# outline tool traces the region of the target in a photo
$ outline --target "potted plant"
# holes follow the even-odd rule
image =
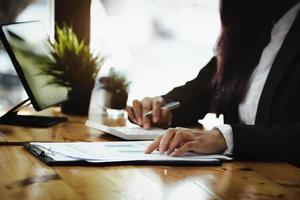
[[[51,48],[51,54],[52,58],[42,70],[42,73],[46,74],[52,77],[48,83],[49,84],[54,84],[60,86],[67,87],[69,91],[68,96],[70,101],[63,102],[61,105],[62,112],[68,114],[87,115],[90,100],[91,92],[93,88],[95,79],[103,63],[103,59],[93,55],[90,50],[89,46],[83,41],[79,41],[76,35],[73,31],[72,28],[65,25],[61,28],[56,26],[56,39],[53,43],[49,41]]]
[[[123,113],[123,112],[126,107],[127,99],[128,99],[129,87],[131,83],[125,76],[119,72],[115,71],[112,67],[108,75],[108,76],[101,77],[99,80],[100,84],[100,88],[105,91],[106,97],[106,101],[104,104],[107,108],[107,114],[109,114],[109,110],[114,113],[118,113],[118,111],[120,111],[119,113]]]

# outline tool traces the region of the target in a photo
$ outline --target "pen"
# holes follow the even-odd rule
[[[168,103],[165,105],[161,107],[161,109],[165,109],[170,110],[176,109],[180,107],[180,102],[176,101],[178,102],[172,102]],[[150,117],[152,115],[153,111],[151,111],[147,112],[144,116],[146,117]]]

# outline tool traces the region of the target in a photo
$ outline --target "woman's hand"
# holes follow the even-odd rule
[[[152,125],[160,127],[168,127],[170,123],[172,118],[171,113],[169,110],[165,109],[161,109],[161,107],[166,104],[165,103],[164,99],[161,97],[157,97],[149,98],[151,97],[147,97],[142,100],[143,101],[134,100],[132,104],[132,108],[131,106],[127,106],[126,110],[130,119],[135,123],[147,129],[149,129]],[[150,111],[153,111],[152,117],[145,117],[145,114]]]
[[[161,154],[162,153],[166,153],[172,156],[180,156],[189,151],[192,151],[197,153],[206,154],[210,154],[219,153],[225,151],[227,147],[225,140],[222,134],[218,129],[214,129],[210,131],[206,131],[198,129],[194,129],[182,128],[170,128],[166,131],[164,135],[158,137],[146,148],[145,153],[150,153],[155,150],[159,150]]]

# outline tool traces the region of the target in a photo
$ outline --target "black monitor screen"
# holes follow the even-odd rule
[[[9,54],[18,74],[33,105],[36,110],[41,110],[63,101],[67,100],[68,89],[65,87],[49,84],[52,77],[44,73],[42,69],[52,59],[50,52],[49,38],[41,22],[35,22],[19,23],[1,26],[2,33],[1,36],[3,43]]]

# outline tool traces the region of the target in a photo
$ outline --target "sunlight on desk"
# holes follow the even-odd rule
[[[0,187],[1,199],[20,199],[24,198],[35,199],[124,199],[132,200],[139,199],[159,200],[205,199],[289,199],[294,200],[300,198],[300,187],[296,187],[299,183],[300,169],[286,163],[252,163],[231,161],[220,166],[203,167],[131,166],[89,167],[74,166],[70,167],[49,167],[30,154],[21,146],[2,146],[0,148]],[[1,141],[13,143],[27,141],[110,141],[118,139],[94,130],[84,127],[87,117],[68,116],[69,121],[47,129],[42,129],[6,126],[1,126],[0,131],[4,132],[0,137]],[[54,108],[50,113],[58,114],[58,109]]]

